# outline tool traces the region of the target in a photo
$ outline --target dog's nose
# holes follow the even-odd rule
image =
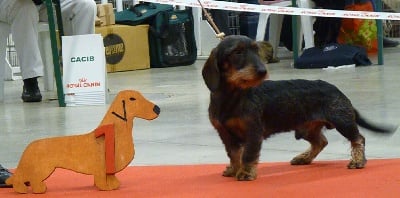
[[[153,109],[153,110],[158,116],[160,113],[160,109],[156,104]]]
[[[263,67],[259,67],[257,71],[258,76],[263,77],[261,76],[266,76],[267,75],[267,71],[265,67],[266,66],[261,66]]]

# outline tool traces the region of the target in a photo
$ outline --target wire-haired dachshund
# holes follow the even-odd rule
[[[365,151],[365,139],[359,132],[357,125],[379,133],[393,133],[393,129],[372,124],[363,119],[348,99],[337,87],[324,81],[318,80],[314,81],[306,80],[288,80],[276,81],[266,80],[268,76],[266,67],[258,56],[258,48],[257,43],[245,36],[234,35],[227,37],[219,43],[217,47],[213,49],[203,68],[202,73],[205,83],[210,90],[209,119],[221,138],[231,163],[223,173],[223,176],[235,177],[239,180],[254,180],[257,176],[256,168],[259,158],[262,141],[273,134],[294,130],[296,139],[306,139],[312,147],[290,160],[292,165],[301,165],[310,164],[314,159],[328,143],[327,139],[321,132],[322,128],[335,129],[352,143],[351,158],[348,168],[353,169],[363,168],[366,164]]]

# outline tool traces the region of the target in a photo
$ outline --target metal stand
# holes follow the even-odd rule
[[[59,31],[59,36],[58,40],[59,40],[61,44],[61,35],[62,37],[64,33],[63,31],[63,27],[61,15],[61,11],[60,4],[59,0],[45,0],[46,7],[47,9],[49,28],[51,43],[52,52],[54,68],[54,73],[56,81],[57,91],[59,106],[62,107],[66,107],[64,95],[61,71],[62,60],[60,59],[60,55],[57,43],[56,25],[55,24],[57,21],[58,33]],[[53,4],[56,14],[56,21],[54,20]]]
[[[378,20],[380,19],[376,20],[377,28],[378,52],[378,65],[382,65],[384,64],[383,53],[383,33],[382,20]],[[381,12],[382,10],[382,4],[381,0],[376,0],[376,10],[377,12]]]
[[[293,55],[293,59],[294,63],[296,62],[299,56],[298,35],[298,27],[297,18],[300,16],[293,15],[292,18],[292,31]],[[292,0],[292,7],[297,7],[297,5],[296,0]]]

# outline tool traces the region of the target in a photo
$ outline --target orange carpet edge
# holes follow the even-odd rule
[[[344,160],[334,161],[315,161],[311,165],[299,166],[292,166],[287,162],[259,163],[257,180],[248,182],[239,182],[234,179],[221,176],[226,164],[178,165],[130,166],[117,174],[122,186],[117,190],[111,191],[99,191],[93,184],[93,176],[85,175],[62,169],[58,169],[45,181],[48,189],[46,193],[38,195],[42,197],[132,197],[232,197],[240,197],[244,196],[255,197],[277,197],[390,197],[397,197],[400,193],[400,159],[370,159],[364,169],[351,170],[346,168],[348,161]],[[19,194],[14,192],[12,188],[0,188],[0,197],[4,198],[18,196]],[[28,194],[23,197],[38,196],[33,194]]]

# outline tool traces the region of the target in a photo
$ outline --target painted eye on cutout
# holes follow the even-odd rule
[[[131,101],[135,101],[136,99],[132,97],[130,97],[129,100]]]

